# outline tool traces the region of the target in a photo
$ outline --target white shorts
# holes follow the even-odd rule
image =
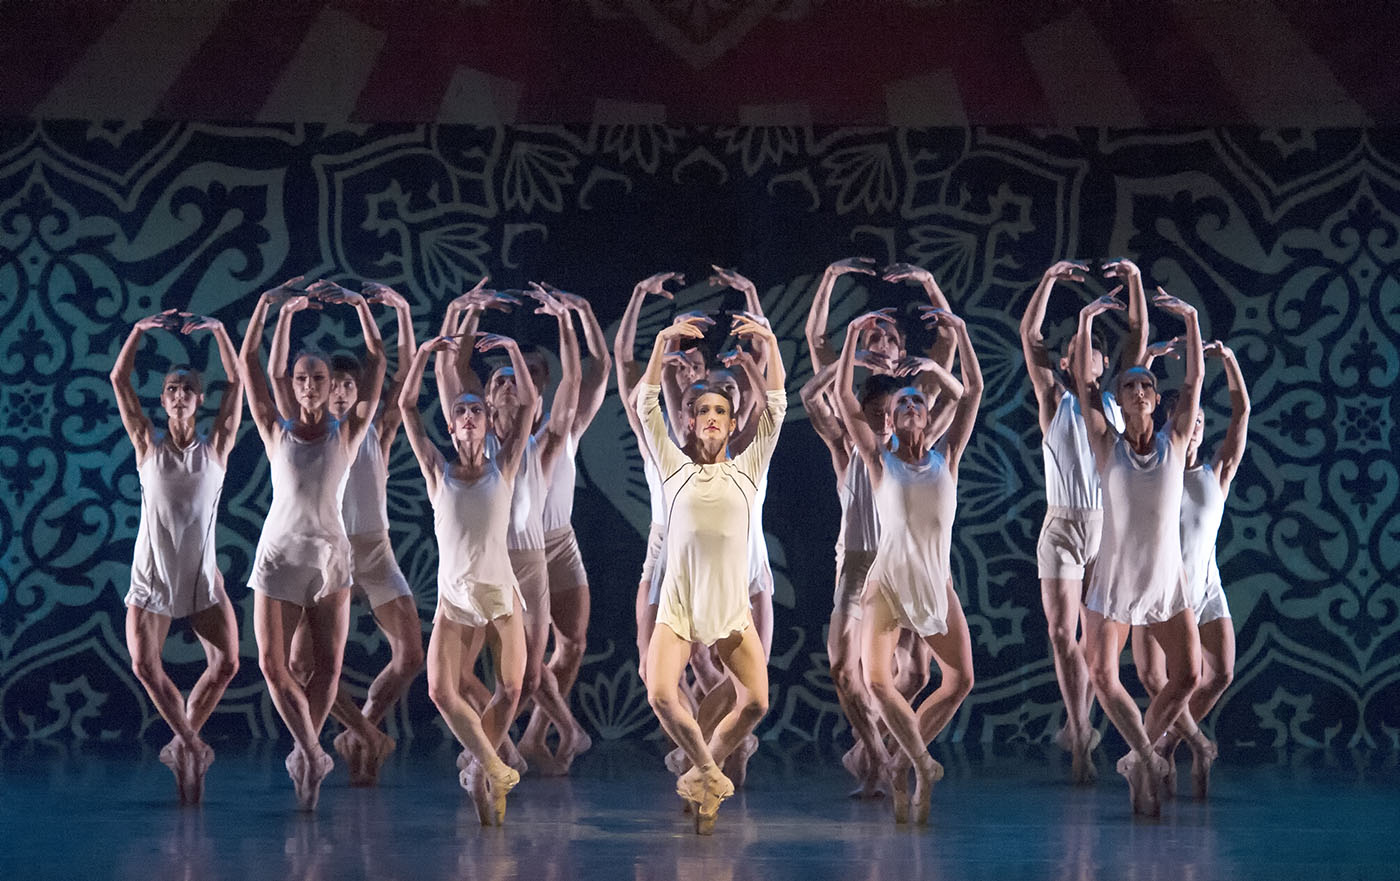
[[[172,586],[162,580],[153,578],[138,578],[135,572],[124,600],[125,605],[138,608],[174,619],[189,617],[218,605],[221,600],[221,580],[211,584],[202,574],[180,586]]]
[[[550,606],[546,556],[544,549],[508,550],[511,567],[517,580],[523,608],[533,610],[548,615]]]
[[[545,549],[548,586],[551,593],[570,591],[588,587],[588,580],[575,532],[571,525],[545,534]]]
[[[352,576],[355,595],[365,598],[371,608],[377,608],[387,602],[406,596],[412,596],[410,587],[396,560],[388,533],[384,532],[349,536],[352,558]]]
[[[1103,512],[1097,509],[1076,509],[1051,506],[1048,510],[1042,526],[1036,549],[1038,576],[1043,579],[1051,578],[1082,581],[1085,576],[1085,568],[1097,559],[1102,531]]]
[[[858,620],[862,617],[861,600],[867,575],[875,558],[874,551],[844,551],[836,557],[836,581],[833,602],[833,608],[843,610],[847,616]]]
[[[1206,584],[1204,594],[1193,610],[1196,616],[1198,625],[1222,619],[1230,619],[1230,613],[1221,581],[1211,579]]]
[[[774,581],[771,569],[766,560],[759,571],[751,573],[748,593],[751,598],[761,593],[774,594]]]
[[[249,582],[250,588],[271,598],[305,607],[310,607],[334,592],[349,589],[351,585],[349,542],[342,537],[320,536],[295,536],[288,539],[259,544]]]

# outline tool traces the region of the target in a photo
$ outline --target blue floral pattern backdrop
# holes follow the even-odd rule
[[[986,398],[960,480],[953,569],[973,635],[978,684],[944,737],[975,741],[1047,741],[1062,722],[1032,556],[1044,504],[1038,430],[1015,328],[1040,271],[1058,258],[1134,257],[1149,280],[1200,305],[1204,334],[1236,348],[1255,401],[1248,453],[1229,502],[1218,553],[1239,639],[1238,678],[1209,721],[1227,746],[1393,747],[1400,738],[1400,478],[1394,456],[1400,310],[1400,131],[1214,129],[1169,131],[616,126],[502,128],[10,121],[0,126],[0,723],[5,738],[150,739],[167,734],[131,672],[123,638],[123,603],[139,509],[139,483],[106,376],[133,320],[169,306],[219,316],[238,339],[257,292],[293,275],[388,282],[410,298],[420,338],[432,330],[448,300],[487,273],[502,288],[541,278],[588,296],[611,335],[634,281],[657,270],[685,270],[691,283],[672,302],[647,302],[638,338],[644,345],[676,309],[733,307],[738,297],[704,285],[710,262],[737,267],[756,281],[790,367],[791,408],[774,463],[765,524],[777,581],[772,704],[763,735],[825,741],[846,735],[825,664],[824,627],[830,610],[837,506],[826,453],[806,422],[795,391],[811,375],[801,331],[814,282],[827,262],[854,254],[930,268],[968,322],[986,374]],[[576,520],[595,595],[589,649],[574,701],[587,728],[604,738],[647,737],[657,730],[636,674],[632,605],[648,517],[645,481],[615,394],[581,444]],[[277,737],[282,730],[257,671],[246,578],[270,492],[262,446],[246,420],[219,511],[219,558],[243,628],[242,670],[210,724],[214,739]],[[400,439],[391,462],[391,534],[427,625],[435,603],[431,513],[407,444]],[[138,360],[137,386],[154,409],[161,370],[174,361],[209,365],[211,398],[223,385],[210,337],[151,333]],[[921,291],[849,275],[836,288],[832,325],[873,306],[896,305],[909,317]],[[345,666],[360,689],[388,655],[367,613],[357,606]],[[444,737],[421,678],[389,722],[396,736]],[[349,311],[332,308],[294,324],[297,339],[333,349],[355,328]],[[165,655],[185,687],[203,662],[198,642],[177,625]],[[553,327],[525,311],[488,319],[492,328],[554,346]],[[1050,314],[1057,345],[1093,285],[1057,287]],[[1209,370],[1207,447],[1219,441],[1229,414],[1223,376]]]

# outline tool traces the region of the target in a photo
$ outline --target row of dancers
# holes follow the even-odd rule
[[[199,802],[213,753],[199,733],[238,667],[236,620],[213,552],[215,510],[245,400],[269,458],[273,496],[249,576],[260,670],[295,744],[285,763],[303,810],[313,810],[333,760],[319,742],[328,715],[345,726],[333,743],[356,785],[372,785],[394,744],[381,723],[425,664],[430,697],[463,748],[458,773],[484,825],[503,823],[507,796],[527,763],[559,775],[591,742],[567,705],[585,645],[589,606],[588,576],[570,523],[578,442],[604,400],[612,365],[651,488],[652,520],[636,603],[639,667],[652,708],[675,748],[666,760],[699,833],[709,833],[758,743],[752,732],[767,711],[773,580],[761,527],[768,468],[787,411],[786,367],[752,281],[717,266],[709,282],[743,292],[745,309],[719,316],[684,312],[659,332],[645,361],[636,359],[636,325],[647,296],[670,298],[678,273],[658,273],[636,284],[611,348],[587,300],[541,283],[513,293],[477,286],[449,304],[438,335],[418,346],[407,300],[371,281],[358,294],[333,282],[293,279],[259,296],[239,351],[219,321],[172,310],[136,322],[110,375],[135,452],[143,495],[125,629],[135,672],[174,734],[160,757],[173,770],[182,802]],[[1088,304],[1056,370],[1040,331],[1055,282],[1085,280],[1086,265],[1062,261],[1048,270],[1032,297],[1020,333],[1041,419],[1049,508],[1036,554],[1055,665],[1067,711],[1060,742],[1070,751],[1075,782],[1091,782],[1098,733],[1088,722],[1093,694],[1132,750],[1119,762],[1138,812],[1155,815],[1177,743],[1189,744],[1197,793],[1203,796],[1215,750],[1196,725],[1223,691],[1233,668],[1232,632],[1212,551],[1226,492],[1243,450],[1249,404],[1234,356],[1220,342],[1203,347],[1193,307],[1159,290],[1153,303],[1185,324],[1185,335],[1148,347],[1146,297],[1138,267],[1123,259],[1103,267],[1126,286]],[[917,311],[935,339],[926,355],[910,355],[894,310],[873,311],[850,322],[839,350],[828,335],[829,302],[842,275],[877,274],[873,261],[855,257],[828,266],[814,294],[806,329],[813,375],[800,394],[809,419],[830,450],[842,511],[829,648],[833,681],[856,742],[843,761],[865,796],[889,792],[897,822],[926,822],[941,767],[927,750],[974,686],[970,637],[952,577],[950,553],[958,468],[981,406],[983,379],[967,327],[926,269],[898,263],[878,274],[886,281],[919,283],[930,301]],[[416,605],[388,538],[386,462],[401,425],[417,460],[432,504],[438,554],[437,603],[426,653]],[[173,368],[162,381],[163,431],[146,416],[130,378],[144,332],[213,333],[228,384],[210,432],[195,430],[203,379],[192,368]],[[484,313],[518,306],[525,294],[558,323],[560,378],[546,413],[547,362],[507,336],[479,331]],[[392,652],[359,705],[340,682],[352,593],[364,596]],[[363,359],[290,351],[292,315],[333,305],[353,307],[365,340]],[[1230,430],[1212,467],[1200,465],[1202,363],[1207,354],[1224,362],[1234,408]],[[174,618],[189,617],[209,662],[186,699],[164,671],[159,653]],[[1104,381],[1106,347],[1093,319],[1125,309],[1130,327],[1112,393]],[[1160,402],[1152,358],[1184,355],[1187,375],[1159,433],[1153,421]],[[447,456],[430,438],[419,403],[429,362],[453,452]],[[1152,696],[1145,718],[1118,679],[1118,659],[1131,630],[1140,677]],[[392,377],[372,304],[395,310],[397,361]],[[472,354],[493,352],[508,359],[481,381]],[[508,732],[527,701],[534,705],[518,746]],[[482,648],[492,653],[492,689],[475,675]],[[278,312],[265,371],[260,350],[271,311]],[[711,355],[706,341],[727,334],[737,346]],[[934,662],[939,684],[919,703]]]

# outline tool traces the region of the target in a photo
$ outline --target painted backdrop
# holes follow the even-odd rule
[[[774,463],[765,526],[777,580],[772,709],[760,730],[766,738],[845,738],[823,653],[838,512],[826,453],[807,424],[795,391],[811,375],[800,331],[815,279],[829,261],[857,254],[929,267],[970,324],[986,375],[986,398],[960,480],[954,576],[971,624],[978,684],[944,737],[977,741],[1045,741],[1061,724],[1032,555],[1044,503],[1038,431],[1015,328],[1040,271],[1056,259],[1132,255],[1148,279],[1200,305],[1204,335],[1233,345],[1253,390],[1251,443],[1220,535],[1219,558],[1239,637],[1239,676],[1210,721],[1226,745],[1395,746],[1400,739],[1400,480],[1393,454],[1400,331],[1400,133],[1393,130],[1089,130],[615,126],[523,127],[46,122],[0,124],[0,728],[5,738],[163,739],[167,733],[131,673],[122,637],[123,600],[139,509],[139,483],[106,376],[132,321],[170,306],[218,316],[238,338],[257,292],[295,274],[391,283],[411,300],[420,337],[436,325],[445,302],[488,273],[499,288],[541,278],[589,297],[611,334],[633,282],[657,270],[684,270],[692,283],[672,302],[649,302],[638,337],[645,343],[676,309],[733,307],[738,299],[703,284],[710,262],[736,267],[756,281],[789,363],[791,408]],[[645,737],[656,730],[636,673],[631,606],[647,523],[646,485],[615,395],[581,444],[575,520],[593,584],[594,616],[575,709],[602,738]],[[209,729],[216,740],[279,736],[281,728],[257,672],[245,578],[270,493],[261,443],[246,420],[220,506],[219,557],[243,627],[243,667]],[[391,463],[391,534],[427,625],[435,602],[431,513],[407,444],[400,440]],[[162,369],[173,361],[212,362],[211,341],[155,332],[138,360],[137,385],[153,406]],[[873,306],[895,305],[911,316],[919,291],[850,276],[836,291],[833,324]],[[360,688],[387,656],[368,615],[357,608],[345,666]],[[421,678],[390,722],[396,736],[444,737]],[[293,326],[298,339],[335,349],[354,322],[348,310],[330,309]],[[1219,441],[1229,411],[1223,376],[1208,367],[1207,447]],[[525,312],[490,319],[491,328],[554,346],[552,325]],[[166,650],[179,681],[190,683],[203,656],[187,630],[177,629]],[[1064,286],[1051,302],[1056,344],[1096,285]]]

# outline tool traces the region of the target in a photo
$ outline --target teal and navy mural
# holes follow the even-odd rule
[[[1059,697],[1049,659],[1032,552],[1044,507],[1038,430],[1015,328],[1039,273],[1056,259],[1131,256],[1149,280],[1199,305],[1204,335],[1235,348],[1254,397],[1250,442],[1219,539],[1219,559],[1239,638],[1237,680],[1208,722],[1225,746],[1395,747],[1400,740],[1400,478],[1394,454],[1400,360],[1400,132],[1386,129],[1086,129],[615,125],[505,126],[16,121],[0,124],[0,731],[6,739],[162,739],[167,733],[128,667],[122,606],[139,509],[139,483],[106,376],[133,320],[170,307],[218,316],[238,339],[257,293],[292,275],[386,282],[410,299],[420,339],[436,327],[446,302],[486,274],[502,289],[542,279],[588,297],[611,334],[634,281],[659,270],[685,271],[689,283],[672,302],[648,301],[638,338],[644,345],[675,310],[733,308],[738,296],[706,285],[710,263],[735,267],[756,282],[790,368],[788,420],[774,461],[765,524],[777,581],[772,708],[759,733],[768,738],[829,742],[847,736],[825,666],[824,627],[830,610],[838,507],[827,458],[796,397],[811,372],[801,334],[812,289],[826,263],[856,254],[928,267],[968,322],[986,374],[986,398],[961,476],[953,555],[956,584],[972,629],[978,684],[944,738],[974,742],[1047,742],[1060,725]],[[631,608],[648,519],[645,481],[615,394],[581,444],[575,519],[593,587],[593,620],[574,707],[596,738],[642,738],[657,731],[636,671]],[[257,671],[246,579],[270,491],[261,443],[246,421],[219,509],[219,558],[243,628],[243,668],[209,726],[216,741],[276,737],[282,732]],[[431,512],[408,446],[400,439],[391,462],[391,534],[427,626],[435,603]],[[153,408],[162,370],[173,361],[208,365],[212,395],[223,385],[210,339],[152,332],[138,361],[137,385]],[[896,305],[910,328],[921,290],[848,275],[834,295],[833,325],[873,306]],[[360,689],[388,656],[368,614],[356,607],[345,668]],[[445,737],[420,679],[389,723],[397,737]],[[326,349],[354,345],[349,309],[297,317],[295,337]],[[488,317],[488,327],[553,347],[552,323],[523,311]],[[1050,314],[1056,345],[1097,284],[1057,287]],[[186,687],[203,661],[193,635],[177,626],[165,654]],[[1229,411],[1223,376],[1207,367],[1207,447],[1220,440]]]

